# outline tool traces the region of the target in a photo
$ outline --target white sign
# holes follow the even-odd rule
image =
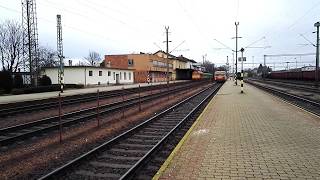
[[[242,61],[242,58],[240,57],[238,57],[238,61]],[[243,57],[243,61],[246,61],[246,57]]]

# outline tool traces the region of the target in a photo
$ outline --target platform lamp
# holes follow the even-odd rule
[[[319,77],[319,30],[320,22],[316,22],[314,25],[317,29],[316,33],[317,32],[316,50],[316,62],[315,77],[315,82],[318,83],[319,79],[318,75]]]

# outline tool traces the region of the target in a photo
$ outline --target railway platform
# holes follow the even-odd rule
[[[166,84],[166,82],[158,82],[154,83],[143,83],[135,84],[117,85],[104,86],[94,87],[79,89],[67,89],[60,95],[64,97],[68,96],[91,93],[95,93],[99,89],[100,92],[117,90],[121,90],[123,88],[128,89],[138,87],[139,85],[140,84],[141,87],[148,86],[163,84]],[[38,93],[28,94],[14,95],[0,96],[0,104],[4,104],[11,103],[36,100],[46,99],[50,98],[57,97],[60,91],[54,91],[52,92],[48,92]],[[170,83],[174,83],[186,81],[184,80],[176,81],[170,81]]]
[[[314,115],[247,84],[246,83],[244,94],[240,94],[240,86],[234,86],[233,81],[228,81],[224,85],[208,105],[156,174],[153,179],[320,179],[320,118]]]

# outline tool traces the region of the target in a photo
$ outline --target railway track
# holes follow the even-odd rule
[[[14,103],[9,105],[2,105],[0,109],[0,117],[3,117],[12,116],[16,114],[28,113],[36,111],[45,110],[49,109],[50,108],[55,108],[59,106],[58,98],[50,98],[50,99],[34,101],[18,103]],[[105,91],[100,93],[100,99],[112,98],[113,97],[121,96],[124,92],[128,94],[133,94],[144,91],[153,90],[166,87],[166,85],[157,85],[155,86],[146,86],[139,88],[132,88],[124,90],[109,91]],[[81,103],[93,101],[95,101],[97,97],[97,93],[91,93],[87,94],[71,96],[64,97],[64,99],[62,103],[63,106]],[[179,85],[179,86],[188,84],[188,82],[182,82],[177,84]]]
[[[317,82],[312,81],[292,80],[277,79],[273,79],[265,78],[264,80],[268,81],[272,81],[279,82],[288,83],[297,85],[301,85],[306,86],[315,87],[316,83]]]
[[[164,151],[162,148],[169,140],[171,138],[180,133],[181,130],[195,113],[199,113],[198,111],[202,106],[206,102],[216,93],[221,86],[221,84],[215,84],[167,109],[142,123],[84,154],[40,178],[41,179],[133,179],[144,177],[148,179],[153,175],[140,174],[146,171],[140,171],[144,165],[149,162],[152,157]]]
[[[249,80],[246,80],[246,82],[256,87],[266,91],[279,97],[302,108],[319,116],[320,116],[320,103],[319,101],[315,101],[298,96],[294,94],[289,93],[273,88],[261,85]]]
[[[60,120],[59,116],[55,116],[46,118],[31,122],[15,126],[0,129],[0,146],[5,146],[14,143],[18,141],[24,140],[34,136],[38,136],[45,132],[55,130],[60,128],[59,120]],[[113,113],[121,111],[127,108],[135,106],[162,97],[166,96],[170,94],[200,85],[197,83],[186,85],[169,91],[165,91],[155,94],[138,97],[131,98],[123,101],[120,101],[100,106],[99,109],[99,115],[105,115],[109,113]],[[97,116],[97,111],[96,107],[91,107],[93,108],[89,108],[65,114],[61,117],[61,124],[64,128],[80,122],[91,120]]]
[[[290,88],[300,90],[306,91],[314,93],[320,94],[320,89],[309,85],[306,85],[293,83],[281,81],[265,80],[255,79],[251,79],[249,80],[263,83],[267,83],[273,85],[279,86],[282,87]]]

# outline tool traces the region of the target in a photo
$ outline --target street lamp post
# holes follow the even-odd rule
[[[314,25],[317,29],[317,35],[316,50],[316,62],[315,77],[315,82],[318,83],[319,79],[318,75],[319,77],[319,30],[320,22],[316,22]]]

